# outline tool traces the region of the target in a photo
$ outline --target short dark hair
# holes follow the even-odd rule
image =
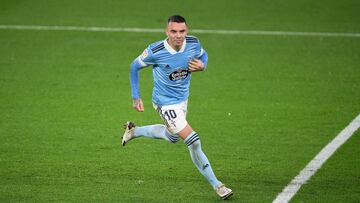
[[[186,25],[186,21],[185,18],[179,15],[173,15],[174,16],[170,16],[168,19],[168,24],[171,22],[181,23],[185,23]]]

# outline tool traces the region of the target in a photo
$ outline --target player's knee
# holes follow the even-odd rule
[[[167,137],[171,143],[177,143],[179,140],[179,136],[175,135],[172,134],[166,131],[165,133]]]
[[[176,143],[180,140],[177,136],[175,139],[170,140],[170,142],[175,144]]]

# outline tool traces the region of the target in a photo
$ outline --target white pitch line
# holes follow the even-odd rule
[[[94,27],[72,26],[55,26],[33,25],[0,25],[0,29],[7,30],[43,30],[48,31],[52,30],[65,31],[76,31],[99,32],[129,32],[152,33],[160,33],[164,32],[164,29],[142,28],[137,28],[115,27]],[[207,29],[191,29],[192,33],[217,34],[232,35],[261,35],[284,36],[307,36],[330,37],[350,37],[355,38],[360,37],[360,33],[342,33],[320,32],[300,32],[278,31],[272,31],[250,30],[215,30]]]
[[[314,159],[310,161],[306,167],[290,182],[276,198],[272,203],[288,203],[291,199],[297,192],[303,184],[307,182],[326,161],[341,145],[347,141],[360,126],[360,114],[344,129],[328,144],[316,155]]]

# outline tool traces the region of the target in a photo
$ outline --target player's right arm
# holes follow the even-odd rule
[[[130,72],[130,82],[132,95],[133,103],[133,108],[140,112],[144,112],[144,106],[140,96],[139,81],[139,71],[144,68],[152,64],[151,62],[151,58],[149,55],[149,46],[148,48],[144,50],[144,52],[131,63]]]
[[[139,70],[140,70],[145,67],[143,67],[139,62],[137,57],[131,64],[130,73],[130,80],[131,88],[133,103],[133,108],[140,112],[143,112],[144,110],[143,102],[142,101],[140,97],[139,82]]]

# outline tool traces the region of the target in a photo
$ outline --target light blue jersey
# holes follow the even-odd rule
[[[152,96],[153,103],[159,106],[181,103],[183,101],[187,100],[189,93],[189,88],[191,76],[191,72],[188,71],[188,64],[190,60],[196,58],[202,60],[202,61],[206,67],[207,61],[207,54],[201,46],[198,39],[192,36],[186,36],[186,40],[184,42],[182,47],[179,51],[175,51],[167,42],[167,40],[164,40],[153,43],[144,50],[143,54],[136,58],[132,64],[130,77],[133,99],[137,99],[140,98],[138,83],[138,72],[141,68],[153,65],[153,72],[154,86]]]

